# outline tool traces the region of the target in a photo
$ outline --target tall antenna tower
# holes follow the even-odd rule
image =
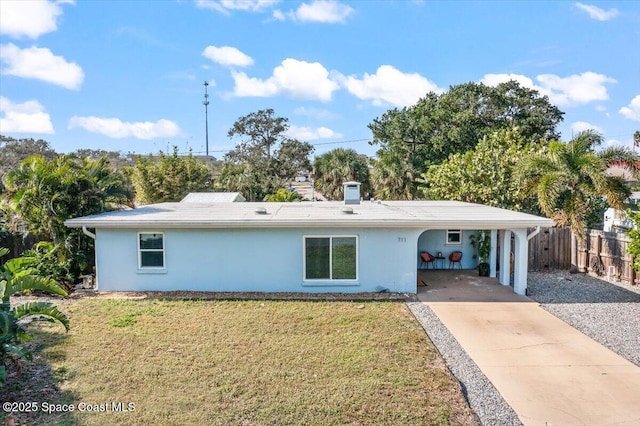
[[[208,158],[209,154],[209,150],[208,131],[208,111],[209,99],[208,101],[209,96],[207,90],[209,84],[208,81],[204,81],[205,94],[204,95],[203,105],[205,106],[205,132],[206,148],[206,155]]]

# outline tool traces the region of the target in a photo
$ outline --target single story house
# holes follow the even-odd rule
[[[79,228],[95,240],[97,288],[101,291],[174,291],[339,292],[353,293],[383,291],[416,293],[420,251],[441,252],[446,256],[453,251],[463,251],[463,268],[474,268],[477,263],[468,236],[478,230],[491,230],[492,250],[490,261],[493,277],[498,263],[496,246],[499,235],[501,243],[500,265],[510,265],[511,243],[514,234],[514,291],[521,295],[526,293],[529,228],[553,226],[550,219],[488,206],[454,201],[361,201],[358,182],[346,182],[344,202],[255,203],[251,202],[198,202],[160,203],[125,211],[115,211],[67,220],[65,226]],[[499,277],[502,284],[510,285],[510,268],[503,267]]]

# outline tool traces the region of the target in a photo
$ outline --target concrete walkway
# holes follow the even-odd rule
[[[517,414],[524,425],[614,425],[623,426],[640,425],[640,368],[604,347],[544,310],[531,299],[514,294],[509,287],[503,287],[493,279],[480,279],[474,272],[455,275],[449,272],[420,271],[419,279],[428,285],[418,287],[418,298],[430,307]]]

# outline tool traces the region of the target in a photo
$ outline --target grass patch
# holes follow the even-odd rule
[[[62,393],[76,404],[135,403],[135,411],[79,413],[53,417],[49,423],[98,425],[239,424],[423,424],[428,425],[473,424],[473,419],[456,382],[403,302],[212,301],[188,301],[85,299],[64,306],[73,326],[68,336],[53,342],[44,352],[51,355],[52,380],[57,379]],[[37,424],[47,424],[46,418],[38,417]]]
[[[113,327],[126,327],[134,325],[137,322],[136,317],[143,315],[149,315],[156,316],[164,314],[164,309],[160,309],[157,307],[147,307],[144,309],[127,313],[119,317],[109,320],[108,324]]]

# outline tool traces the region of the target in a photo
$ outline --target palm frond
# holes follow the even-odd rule
[[[606,166],[598,156],[594,153],[588,153],[581,156],[576,162],[578,173],[578,179],[586,183],[587,182],[591,185],[593,190],[597,192],[601,191],[601,188],[605,187],[608,176],[605,173]]]
[[[609,205],[617,209],[624,209],[624,202],[631,194],[631,190],[623,178],[618,176],[619,177],[608,177],[604,186],[603,186],[601,191]]]
[[[536,188],[540,207],[545,214],[550,217],[555,214],[560,197],[563,192],[566,191],[566,180],[564,175],[560,173],[550,173],[541,177]]]
[[[2,265],[2,268],[12,274],[14,274],[21,270],[23,270],[34,263],[35,263],[35,258],[27,256],[22,256],[20,257],[14,258],[7,261]]]
[[[593,151],[596,147],[601,145],[603,141],[603,136],[595,130],[591,129],[590,130],[586,130],[579,133],[567,144],[574,152],[576,156],[580,156],[580,155],[590,151]]]
[[[30,351],[26,348],[16,345],[5,343],[2,348],[5,353],[10,353],[16,355],[16,356],[21,358],[23,357],[27,359],[27,360],[31,360],[32,358]]]
[[[12,317],[11,319],[8,311],[0,311],[0,343],[11,339],[12,335],[11,329],[12,325]]]
[[[10,281],[8,283],[5,296],[9,296],[22,291],[31,290],[38,290],[53,294],[59,295],[65,297],[68,295],[65,289],[61,285],[51,278],[47,278],[31,275],[23,276],[16,277]]]
[[[58,309],[53,303],[45,302],[39,302],[35,301],[25,303],[12,308],[12,311],[17,321],[18,320],[28,317],[36,316],[48,318],[60,322],[65,328],[68,332],[70,327],[69,321],[66,315],[60,311]]]

